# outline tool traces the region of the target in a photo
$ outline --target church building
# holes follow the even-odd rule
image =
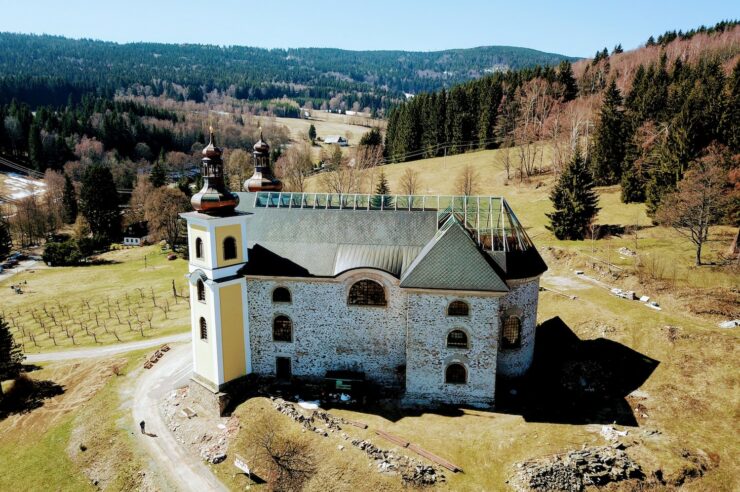
[[[222,153],[212,139],[202,154],[203,188],[192,198],[193,212],[181,214],[187,220],[194,369],[193,379],[216,394],[228,383],[249,374],[320,381],[332,374],[351,374],[373,383],[402,391],[405,405],[454,404],[489,406],[495,402],[496,377],[514,378],[527,372],[533,357],[540,277],[547,267],[506,201],[500,197],[442,196],[393,196],[282,192],[282,183],[271,175],[268,146],[261,137],[254,147],[255,174],[244,183],[245,193],[231,193],[224,185]]]

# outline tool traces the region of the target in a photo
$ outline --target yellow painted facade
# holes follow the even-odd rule
[[[193,312],[194,321],[193,332],[193,338],[195,361],[195,371],[204,378],[210,381],[217,381],[217,375],[215,371],[216,366],[213,354],[213,344],[216,343],[215,327],[207,304],[199,301],[192,303],[191,308]],[[200,340],[200,328],[199,321],[202,316],[207,322],[207,340]],[[197,299],[197,293],[194,286],[191,286],[191,299]]]
[[[244,334],[244,312],[242,300],[242,293],[243,283],[226,286],[220,289],[220,304],[223,369],[224,380],[228,381],[246,375],[246,366]]]
[[[217,262],[216,267],[218,268],[230,266],[244,262],[244,246],[242,243],[242,236],[241,225],[237,224],[232,225],[218,226],[215,229],[215,244],[217,255]],[[229,260],[224,260],[224,253],[223,242],[228,237],[233,237],[236,241],[236,258]]]
[[[201,267],[208,267],[208,260],[210,257],[211,247],[208,230],[202,226],[194,224],[188,224],[189,229],[188,234],[189,244],[190,262],[194,265]],[[203,253],[201,258],[197,258],[195,255],[196,250],[195,243],[197,238],[201,239],[203,244],[202,251]]]

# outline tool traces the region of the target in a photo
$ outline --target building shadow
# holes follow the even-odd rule
[[[13,386],[4,396],[0,397],[0,420],[12,415],[27,413],[39,407],[43,406],[45,400],[60,395],[64,393],[64,387],[50,380],[35,380],[25,375],[21,375],[16,380]]]
[[[602,338],[590,340],[582,340],[557,316],[537,326],[534,360],[529,373],[523,378],[516,380],[500,380],[497,385],[496,412],[521,415],[526,421],[571,424],[617,424],[637,427],[638,421],[625,397],[645,383],[657,366],[659,362],[614,341]]]

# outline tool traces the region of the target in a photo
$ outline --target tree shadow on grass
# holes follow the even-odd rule
[[[13,386],[0,400],[0,421],[10,415],[27,413],[39,407],[43,406],[45,400],[64,393],[64,387],[52,381],[46,380],[34,380],[24,374],[17,378]]]
[[[638,423],[630,406],[625,397],[638,388],[648,379],[660,362],[647,357],[617,342],[602,338],[591,340],[581,340],[558,316],[541,324],[537,329],[533,364],[527,376],[517,381],[498,380],[496,410],[505,413],[522,415],[526,421],[575,424],[608,424],[615,423],[635,427]]]

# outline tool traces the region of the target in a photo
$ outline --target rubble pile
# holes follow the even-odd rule
[[[402,478],[405,483],[419,486],[426,485],[431,485],[445,480],[445,475],[434,466],[424,464],[415,459],[386,450],[380,448],[368,440],[355,439],[351,441],[352,445],[365,452],[369,458],[377,462],[377,468],[379,472],[390,473],[400,473]]]
[[[523,462],[516,465],[517,471],[513,483],[514,487],[519,490],[566,491],[579,492],[587,486],[603,486],[609,483],[636,478],[643,479],[644,475],[639,465],[635,462],[621,449],[622,445],[617,445],[583,449],[540,459]]]
[[[350,441],[353,446],[364,452],[368,457],[376,462],[377,470],[382,473],[400,474],[404,482],[409,485],[420,486],[432,485],[445,480],[445,475],[433,465],[427,465],[419,461],[391,451],[382,449],[367,440],[357,439]],[[326,437],[331,433],[342,431],[342,426],[348,423],[345,419],[335,417],[320,409],[314,410],[308,415],[304,414],[293,403],[285,401],[281,398],[271,397],[273,407],[279,412],[289,417],[307,430]],[[345,440],[351,439],[343,431],[339,436]],[[344,447],[339,445],[339,449],[343,451]]]
[[[183,444],[195,450],[203,460],[213,464],[219,463],[227,459],[228,441],[238,433],[239,423],[237,417],[223,418],[208,418],[197,414],[188,405],[197,407],[197,404],[189,400],[189,387],[184,387],[171,392],[162,403],[162,411],[166,424],[175,435],[176,439]]]
[[[303,414],[295,405],[280,398],[271,397],[272,404],[277,411],[289,417],[296,422],[300,424],[307,430],[326,436],[331,432],[340,431],[342,426],[346,423],[344,419],[335,417],[320,409],[312,411],[310,415]],[[317,426],[320,422],[326,428]]]

